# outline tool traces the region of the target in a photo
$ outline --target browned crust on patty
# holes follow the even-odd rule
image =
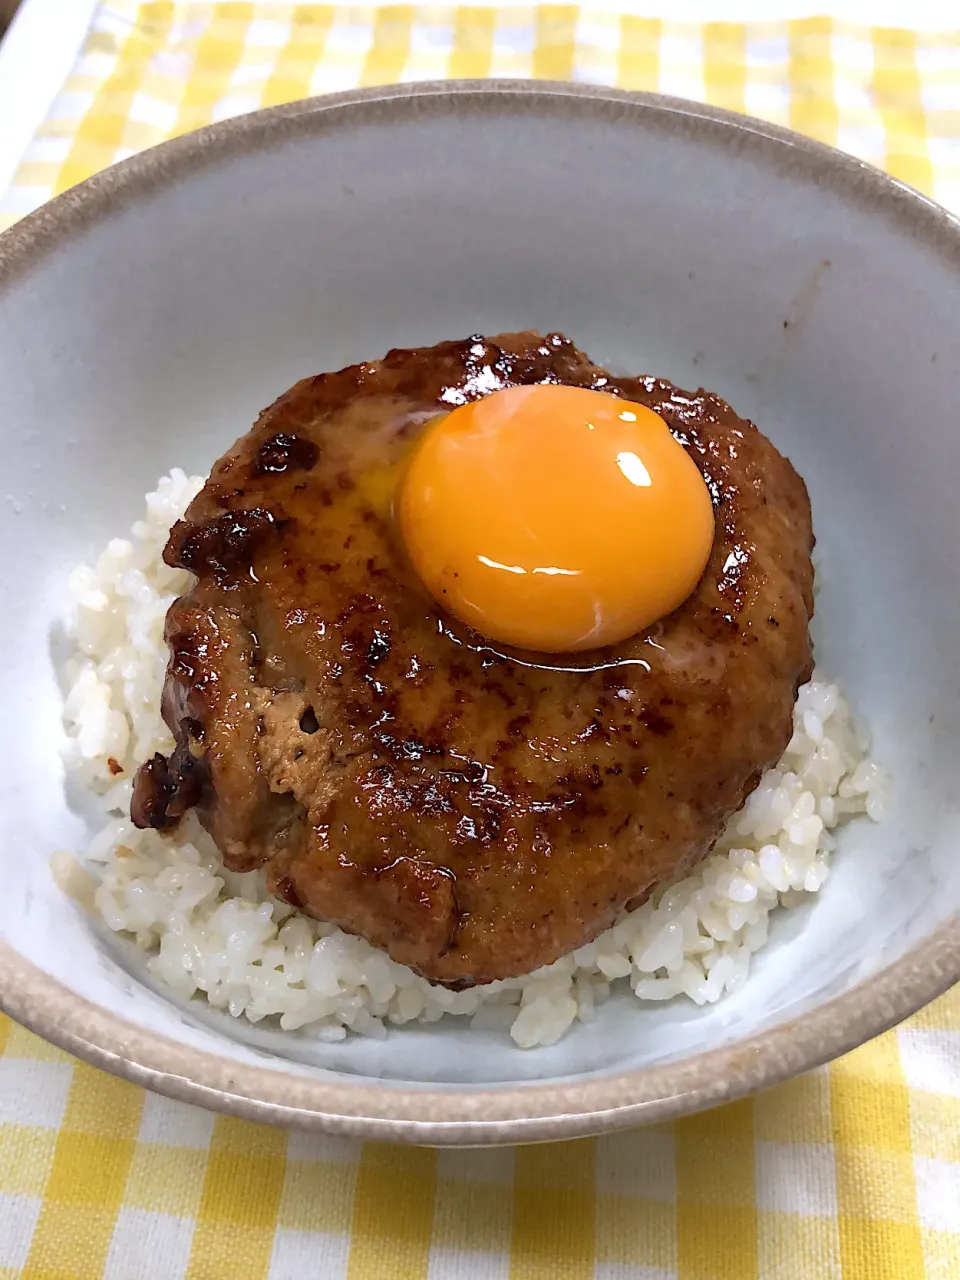
[[[170,656],[163,713],[179,744],[169,762],[156,757],[138,775],[132,815],[140,825],[170,825],[193,803],[231,869],[265,868],[270,889],[295,905],[362,936],[427,977],[453,986],[514,976],[550,962],[596,936],[661,883],[692,868],[789,740],[796,689],[811,673],[812,531],[806,487],[770,442],[715,395],[684,392],[661,379],[611,377],[560,336],[521,333],[389,353],[383,360],[303,380],[275,402],[222,460],[171,535],[164,559],[198,574],[197,585],[168,611]],[[674,613],[619,646],[562,658],[499,650],[437,610],[412,573],[395,538],[389,498],[405,452],[429,417],[503,386],[556,382],[611,391],[654,408],[701,469],[713,497],[717,529],[710,561],[696,592]],[[584,495],[584,519],[601,518]]]

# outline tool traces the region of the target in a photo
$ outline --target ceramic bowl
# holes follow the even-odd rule
[[[7,684],[0,792],[0,1004],[15,1018],[85,1059],[170,1095],[250,1117],[344,1133],[432,1143],[494,1143],[559,1138],[661,1119],[742,1095],[846,1051],[934,998],[960,976],[960,795],[955,780],[960,731],[960,527],[957,386],[960,368],[960,226],[933,203],[852,159],[769,125],[676,100],[572,86],[498,82],[377,89],[295,104],[215,125],[117,165],[30,215],[0,240],[0,421],[2,425],[0,644]],[[301,376],[409,345],[524,327],[563,330],[602,364],[714,390],[763,427],[809,482],[821,559],[816,641],[822,666],[846,685],[895,781],[889,818],[847,828],[828,884],[815,902],[779,919],[747,985],[716,1005],[641,1007],[627,992],[552,1047],[524,1053],[502,1037],[452,1023],[393,1031],[385,1043],[355,1038],[329,1046],[274,1031],[246,1031],[225,1015],[167,1000],[52,881],[49,855],[84,843],[83,821],[64,799],[57,686],[51,649],[69,567],[138,517],[144,492],[172,465],[202,472],[279,392]]]

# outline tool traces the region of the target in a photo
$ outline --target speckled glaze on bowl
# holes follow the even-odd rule
[[[551,1140],[659,1120],[741,1096],[845,1052],[930,1001],[960,977],[960,804],[953,778],[960,733],[960,506],[954,499],[960,452],[955,405],[960,356],[960,225],[932,203],[852,159],[768,125],[678,100],[563,85],[497,82],[390,87],[295,104],[218,124],[124,162],[55,200],[0,238],[0,408],[5,460],[0,506],[0,649],[8,679],[0,797],[0,1006],[46,1038],[100,1066],[175,1097],[270,1122],[415,1143],[472,1144]],[[197,1004],[177,1005],[147,983],[141,961],[55,888],[47,864],[54,849],[81,847],[86,824],[65,800],[58,758],[57,621],[68,567],[137,517],[142,495],[170,465],[201,471],[295,378],[406,345],[525,326],[562,329],[601,363],[714,389],[759,423],[795,461],[811,488],[820,552],[818,658],[850,691],[895,779],[894,811],[883,825],[848,829],[826,888],[814,904],[781,916],[747,986],[714,1007],[641,1007],[624,993],[554,1047],[523,1054],[496,1036],[452,1024],[393,1031],[385,1044],[354,1039],[335,1046],[242,1026]]]

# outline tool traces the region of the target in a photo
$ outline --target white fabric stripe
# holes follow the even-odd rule
[[[145,1096],[138,1138],[140,1142],[157,1144],[170,1147],[185,1147],[200,1150],[209,1148],[213,1130],[214,1118],[213,1114],[194,1106],[147,1092]]]
[[[597,1143],[596,1170],[597,1191],[599,1195],[615,1194],[671,1203],[676,1199],[675,1148],[673,1134],[656,1131],[645,1131],[641,1133],[626,1132],[605,1137]]]
[[[515,1162],[515,1151],[511,1148],[477,1148],[461,1150],[439,1150],[437,1160],[437,1177],[440,1182],[456,1181],[510,1186],[513,1181]]]
[[[923,1226],[935,1230],[960,1233],[960,1167],[953,1163],[926,1158],[916,1157],[914,1163],[919,1218]]]
[[[784,1143],[757,1141],[755,1147],[756,1202],[758,1208],[813,1217],[836,1217],[837,1209],[834,1150],[831,1146],[812,1143]]]
[[[700,31],[672,22],[664,22],[660,42],[660,62],[659,91],[665,94],[691,98],[700,101],[706,96],[703,72],[703,41]]]
[[[902,1064],[907,1081],[911,1088],[960,1098],[960,1032],[907,1028],[900,1029],[899,1038]],[[956,159],[960,163],[960,139],[956,145]]]
[[[5,1056],[0,1059],[0,1124],[11,1123],[26,1126],[58,1128],[62,1120],[72,1077],[72,1065]]]
[[[39,1197],[0,1194],[0,1267],[10,1269],[15,1276],[21,1271],[26,1262],[42,1203]]]
[[[641,1266],[631,1263],[614,1263],[607,1262],[596,1264],[594,1274],[595,1280],[676,1280],[677,1273],[673,1270],[668,1271],[660,1268],[649,1266]]]
[[[194,1220],[123,1206],[118,1215],[104,1267],[103,1280],[133,1280],[140,1277],[161,1277],[165,1280],[181,1280],[186,1274],[195,1227]]]
[[[433,1247],[431,1251],[427,1275],[429,1280],[509,1280],[511,1261],[509,1247],[500,1253]]]
[[[346,1274],[350,1240],[348,1235],[337,1235],[279,1227],[276,1232],[268,1273],[268,1280],[307,1280],[311,1277],[324,1280],[337,1280]]]

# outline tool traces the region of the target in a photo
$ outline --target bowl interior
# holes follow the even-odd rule
[[[782,141],[672,108],[578,96],[485,93],[434,95],[296,114],[228,134],[218,146],[172,149],[125,183],[116,178],[52,214],[65,227],[0,287],[0,421],[5,449],[0,504],[0,647],[7,675],[7,728],[1,752],[0,938],[73,991],[137,1024],[233,1060],[302,1073],[378,1076],[390,1081],[495,1083],[569,1077],[679,1060],[794,1018],[877,972],[960,910],[953,753],[960,734],[960,583],[956,379],[960,363],[960,238],[907,196],[877,199],[875,180]],[[552,1048],[522,1053],[500,1034],[449,1023],[331,1045],[238,1024],[199,1005],[179,1006],[145,984],[139,957],[98,930],[53,884],[47,860],[56,849],[82,847],[85,823],[63,800],[55,634],[68,570],[138,518],[144,493],[171,465],[202,472],[296,378],[412,344],[528,326],[562,330],[597,360],[621,372],[649,372],[716,391],[759,424],[792,459],[810,487],[818,542],[817,660],[845,685],[894,778],[893,811],[880,827],[859,822],[847,830],[828,885],[812,905],[781,917],[745,988],[713,1007],[639,1007],[627,993]]]

